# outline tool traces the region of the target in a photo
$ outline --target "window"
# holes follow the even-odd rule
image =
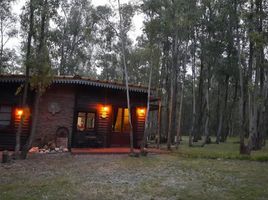
[[[130,131],[129,116],[129,112],[127,108],[118,108],[115,113],[114,130],[116,132],[128,132]]]
[[[5,106],[1,105],[3,106],[0,105],[0,128],[9,126],[11,123],[12,110],[11,106]]]
[[[80,112],[78,113],[77,124],[77,130],[81,131],[90,130],[94,129],[95,127],[95,113],[93,112]]]

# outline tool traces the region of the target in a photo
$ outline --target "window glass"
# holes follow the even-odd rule
[[[127,108],[125,108],[124,110],[124,114],[123,123],[124,121],[123,126],[123,132],[129,132],[130,131],[129,116],[129,112]]]
[[[86,130],[85,129],[86,114],[86,113],[79,112],[78,114],[77,125],[77,130],[82,131]]]
[[[11,123],[12,111],[12,107],[10,106],[0,106],[0,127],[5,127],[10,125]]]
[[[114,128],[114,131],[119,132],[121,132],[122,124],[122,113],[123,115],[122,111],[123,109],[122,108],[118,108],[117,112],[116,121]]]
[[[94,129],[95,123],[95,113],[87,113],[87,124],[86,128],[89,129]]]
[[[130,130],[129,117],[129,113],[127,108],[118,108],[116,113],[115,111],[115,117],[116,121],[115,119],[114,130],[116,132],[129,132]]]
[[[95,128],[95,113],[93,112],[85,113],[87,112],[80,112],[78,113],[77,124],[77,130],[79,131],[83,131],[93,129]]]

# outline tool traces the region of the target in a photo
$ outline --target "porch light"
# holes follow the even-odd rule
[[[108,106],[104,106],[101,108],[101,112],[100,115],[101,113],[101,118],[105,118],[104,119],[108,117],[109,109],[109,107]]]
[[[137,108],[137,112],[138,116],[145,116],[145,108]]]
[[[22,117],[23,113],[23,109],[16,109],[16,114],[20,119]]]

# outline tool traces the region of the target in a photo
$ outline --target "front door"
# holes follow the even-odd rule
[[[112,127],[111,140],[111,146],[113,147],[117,146],[119,147],[129,146],[130,142],[130,133],[129,114],[128,109],[123,107],[115,107],[114,110],[113,123]]]

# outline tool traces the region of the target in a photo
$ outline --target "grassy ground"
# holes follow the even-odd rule
[[[133,158],[126,155],[79,155],[75,156],[67,154],[33,155],[28,160],[15,162],[10,164],[0,164],[0,200],[13,199],[25,199],[29,200],[38,199],[116,199],[146,199],[150,200],[155,199],[197,199],[204,200],[208,199],[227,200],[244,199],[251,200],[264,200],[268,198],[268,162],[264,162],[245,160],[240,160],[233,156],[237,152],[236,145],[233,141],[229,143],[214,146],[210,145],[204,148],[196,147],[189,149],[186,144],[182,145],[179,150],[166,155],[150,155],[147,157]],[[268,154],[268,150],[266,149],[259,153],[253,154],[253,157],[259,155],[264,156]],[[227,155],[231,155],[232,159],[224,159]]]
[[[179,150],[175,152],[178,154],[182,157],[197,158],[203,158],[216,159],[220,158],[227,159],[251,160],[260,161],[268,161],[268,145],[267,145],[262,149],[258,151],[252,151],[250,156],[245,156],[239,154],[239,138],[228,138],[227,143],[215,144],[215,142],[205,146],[206,147],[201,147],[201,145],[202,141],[198,142],[199,143],[194,143],[193,147],[189,147],[188,144],[188,137],[183,137],[183,139],[180,146],[179,145]],[[212,138],[212,141],[215,141],[215,138]]]

